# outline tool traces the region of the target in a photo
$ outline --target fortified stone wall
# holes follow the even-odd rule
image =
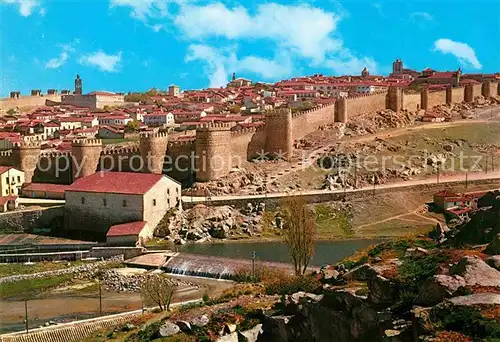
[[[498,83],[496,82],[491,82],[490,87],[490,96],[492,97],[496,97],[500,95],[500,87],[498,87]]]
[[[292,114],[292,135],[294,140],[299,139],[310,133],[311,133],[317,130],[322,126],[333,123],[335,120],[335,104],[328,104],[330,105],[321,106],[302,112]]]
[[[442,90],[438,91],[429,91],[427,103],[427,107],[425,108],[432,108],[436,106],[446,104],[446,92],[445,90]]]
[[[473,98],[475,98],[482,95],[482,86],[483,88],[482,84],[474,84],[473,87]]]
[[[252,128],[234,131],[231,132],[231,143],[232,167],[236,167],[240,166],[242,162],[249,160],[257,156],[265,150],[265,132],[262,128],[258,129]]]
[[[175,141],[168,144],[166,162],[165,166],[166,174],[171,177],[182,183],[187,182],[194,181],[194,169],[193,158],[196,150],[195,143],[195,139],[194,136],[192,140],[184,141]]]
[[[412,111],[416,111],[420,109],[421,101],[421,94],[417,93],[407,93],[403,94],[403,109],[405,110]]]
[[[358,116],[375,111],[382,110],[386,109],[386,103],[387,105],[386,96],[386,92],[376,92],[378,93],[364,95],[356,97],[346,98],[346,109],[348,119],[353,117]]]
[[[42,153],[38,162],[37,167],[34,172],[34,175],[32,181],[36,183],[48,183],[71,184],[73,180],[73,173],[72,156],[70,152],[63,153],[57,152],[51,153]]]
[[[451,99],[451,103],[459,103],[464,102],[464,98],[465,88],[461,87],[457,88],[452,88],[451,91],[452,94]]]
[[[6,111],[17,107],[22,108],[22,107],[37,106],[42,106],[46,104],[46,100],[58,102],[61,102],[61,95],[51,95],[49,96],[22,96],[17,99],[5,98],[0,100],[0,110],[4,110]]]
[[[124,172],[137,172],[142,169],[141,156],[139,148],[135,147],[130,148],[121,148],[109,150],[102,151],[100,155],[99,161],[97,166],[97,170],[113,171]]]

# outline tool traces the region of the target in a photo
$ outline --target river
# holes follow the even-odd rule
[[[254,251],[257,260],[291,263],[291,259],[288,250],[284,243],[275,241],[277,242],[237,242],[233,243],[229,242],[222,243],[200,244],[189,244],[177,247],[177,251],[189,253],[240,259],[247,259],[251,258]],[[311,266],[321,266],[325,264],[332,264],[341,260],[357,251],[381,242],[384,240],[362,239],[358,240],[322,241],[316,242],[313,259],[311,261]]]

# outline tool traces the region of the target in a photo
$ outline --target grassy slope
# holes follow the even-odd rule
[[[59,263],[45,262],[39,262],[28,265],[20,263],[0,264],[0,277],[21,274],[29,274],[41,272],[61,269],[78,266],[85,264],[86,262],[76,261],[74,262],[63,262]]]

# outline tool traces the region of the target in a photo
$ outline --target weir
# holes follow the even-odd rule
[[[219,279],[233,279],[239,270],[252,271],[252,260],[244,259],[236,259],[203,255],[185,253],[152,253],[133,258],[125,261],[127,265],[132,267],[157,268],[161,269],[168,273],[178,275],[195,276]],[[278,269],[287,272],[293,273],[293,266],[289,264],[255,260],[255,268],[263,267],[274,269]],[[165,257],[159,259],[159,254]]]

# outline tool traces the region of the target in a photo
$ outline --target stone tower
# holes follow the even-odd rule
[[[237,73],[233,72],[232,77],[232,81],[235,81],[236,79],[236,74]]]
[[[452,86],[447,86],[446,89],[446,103],[450,105],[453,101],[453,90]]]
[[[491,81],[484,81],[482,84],[482,88],[481,90],[482,96],[487,97],[485,98],[492,96],[491,91],[492,86],[491,85]]]
[[[72,143],[73,174],[73,179],[75,180],[79,178],[88,176],[93,174],[96,172],[100,159],[101,153],[103,149],[102,141],[99,139],[81,139],[79,140],[74,140]]]
[[[342,97],[335,102],[335,120],[333,121],[337,122],[346,123],[347,121],[347,99]]]
[[[77,74],[74,82],[75,84],[74,94],[78,95],[82,95],[82,80],[78,74]]]
[[[428,108],[429,88],[423,88],[421,91],[421,104],[420,108],[424,110],[427,110]]]
[[[387,95],[387,108],[393,110],[394,112],[398,112],[402,109],[403,103],[403,93],[401,89],[397,87],[389,87]]]
[[[474,88],[473,84],[469,84],[469,83],[465,85],[464,94],[464,101],[470,103],[474,101]]]
[[[140,152],[142,160],[142,166],[143,164],[142,172],[147,173],[162,174],[165,157],[167,149],[168,141],[168,134],[165,132],[149,132],[147,133],[142,133],[140,136]]]
[[[393,62],[393,75],[397,75],[401,73],[402,73],[403,69],[403,61],[402,63],[401,59],[397,59],[397,60]]]
[[[31,183],[40,155],[41,151],[40,142],[36,141],[31,141],[23,140],[19,143],[16,143],[13,147],[12,152],[12,156],[14,160],[14,165],[20,170],[24,172],[25,178],[25,183]]]
[[[368,77],[370,74],[367,68],[365,66],[361,73],[361,76],[364,77]]]
[[[283,156],[287,161],[291,159],[293,151],[292,115],[291,110],[289,109],[278,109],[266,114],[265,122],[265,131],[266,135],[265,144],[266,152],[273,156]]]
[[[231,159],[231,135],[230,126],[225,123],[212,123],[202,127],[198,127],[196,131],[196,143],[195,147],[196,153],[195,168],[197,181],[208,181],[217,179],[227,175],[230,171],[232,166]]]

